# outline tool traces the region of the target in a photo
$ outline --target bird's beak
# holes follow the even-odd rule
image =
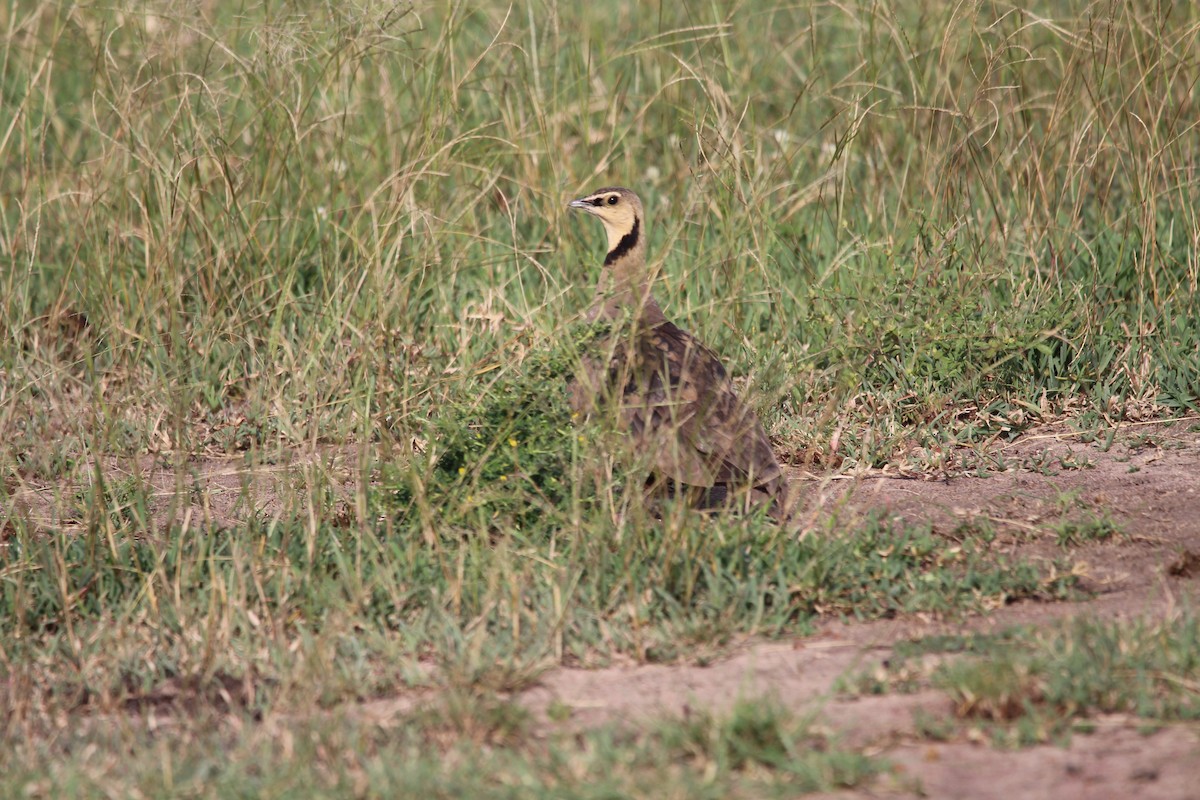
[[[582,199],[577,199],[569,202],[569,207],[576,209],[587,210],[591,208],[591,204]]]

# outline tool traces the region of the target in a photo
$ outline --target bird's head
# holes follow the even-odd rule
[[[599,218],[604,225],[608,240],[610,257],[622,248],[628,252],[641,243],[643,207],[637,195],[628,189],[617,187],[607,187],[570,202],[569,206],[574,209],[579,209]]]

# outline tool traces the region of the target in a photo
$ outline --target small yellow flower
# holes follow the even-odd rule
[[[508,441],[509,445],[514,448],[517,447],[518,443],[516,439],[511,437]]]
[[[465,475],[466,471],[465,467],[460,466],[458,469],[458,474],[461,475]]]
[[[506,481],[508,480],[508,476],[502,474],[499,479],[502,481]]]

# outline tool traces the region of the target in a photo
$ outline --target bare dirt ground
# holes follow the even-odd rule
[[[1043,624],[1080,614],[1109,619],[1168,615],[1180,607],[1200,608],[1200,435],[1196,418],[1169,423],[1133,424],[1119,431],[1108,448],[1086,442],[1065,426],[1053,426],[988,450],[982,476],[930,480],[877,474],[829,481],[796,474],[820,513],[847,519],[881,512],[909,522],[926,522],[949,534],[964,523],[991,525],[1002,545],[1021,555],[1063,556],[1057,538],[1080,524],[1108,518],[1123,535],[1070,550],[1090,599],[1066,603],[1019,603],[977,617],[953,621],[912,617],[868,623],[827,620],[814,635],[786,643],[745,641],[722,660],[703,666],[628,665],[596,670],[555,669],[517,698],[531,710],[542,732],[581,730],[607,723],[629,723],[699,710],[725,711],[740,699],[780,704],[801,714],[815,713],[825,729],[895,765],[893,771],[867,788],[835,795],[841,798],[890,797],[985,798],[1200,798],[1200,725],[1174,725],[1146,734],[1137,719],[1112,716],[1095,720],[1095,733],[1073,736],[1068,746],[1046,745],[1006,752],[965,734],[960,740],[932,741],[920,734],[913,714],[950,720],[954,712],[949,699],[939,691],[847,698],[835,693],[837,679],[888,659],[896,642],[937,633],[998,630],[1017,624]],[[246,473],[235,458],[190,465],[190,486],[179,486],[179,471],[148,458],[131,465],[103,465],[107,473],[150,483],[161,503],[152,511],[184,522],[232,524],[251,515],[274,514],[281,480],[302,491],[315,481],[338,485],[352,504],[356,451],[350,448],[294,456],[293,462]],[[61,487],[32,485],[17,493],[17,502],[29,519],[56,527],[72,525],[70,493]],[[367,703],[362,713],[382,721],[407,712],[428,696],[419,694]],[[196,500],[179,503],[181,489]]]

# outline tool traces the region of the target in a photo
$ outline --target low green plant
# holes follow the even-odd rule
[[[1084,729],[1089,716],[1104,713],[1128,713],[1156,721],[1200,718],[1200,702],[1190,687],[1200,675],[1200,627],[1192,615],[1165,621],[1102,622],[1081,617],[1054,630],[1033,634],[1020,646],[990,651],[986,657],[946,663],[934,677],[934,684],[948,691],[962,719],[985,722],[995,742],[1016,745],[1045,741]]]
[[[859,753],[841,750],[810,731],[806,721],[796,719],[769,696],[757,700],[738,702],[728,714],[695,713],[684,720],[660,724],[652,735],[666,758],[690,764],[693,768],[706,769],[721,774],[746,772],[776,775],[793,791],[808,792],[850,788],[880,771],[881,765]]]
[[[1108,511],[1097,514],[1089,514],[1083,517],[1063,520],[1052,525],[1051,529],[1055,535],[1057,546],[1064,548],[1074,547],[1128,537],[1122,525],[1112,518]]]
[[[609,331],[608,324],[577,323],[558,341],[534,351],[518,363],[505,365],[496,378],[468,392],[470,398],[451,402],[435,419],[428,436],[430,453],[421,466],[411,465],[406,475],[395,475],[395,504],[403,516],[418,513],[417,498],[428,507],[459,510],[462,524],[480,524],[498,531],[511,531],[535,525],[552,526],[581,504],[590,503],[595,497],[580,495],[582,481],[575,483],[584,452],[597,447],[595,425],[577,417],[569,403],[569,386],[583,356],[596,349],[595,342]],[[453,530],[454,518],[443,513],[441,523]]]
[[[1200,617],[1186,612],[1161,621],[1147,618],[1124,621],[1105,621],[1082,616],[1042,629],[1024,626],[992,634],[930,637],[899,645],[884,668],[849,680],[843,688],[865,692],[906,691],[930,685],[945,691],[953,702],[958,724],[980,725],[997,744],[1017,746],[1058,739],[1075,732],[1085,732],[1095,714],[1128,713],[1152,723],[1200,719],[1200,696],[1194,691],[1200,676]],[[920,668],[914,683],[913,663],[928,654],[943,656]],[[947,737],[945,722],[936,726],[938,739]]]
[[[887,769],[883,762],[846,747],[769,702],[740,704],[728,713],[670,717],[637,724],[604,725],[582,733],[532,732],[529,712],[508,699],[477,695],[434,699],[413,710],[376,719],[370,711],[333,713],[310,718],[266,719],[261,725],[242,715],[193,715],[151,732],[139,725],[78,725],[46,741],[0,740],[6,748],[5,770],[0,789],[7,796],[131,796],[268,797],[321,795],[331,797],[402,796],[496,798],[563,798],[652,797],[717,799],[777,797],[845,789],[862,785]]]

